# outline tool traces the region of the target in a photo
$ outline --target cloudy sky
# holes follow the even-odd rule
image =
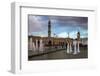
[[[74,38],[78,37],[77,36],[77,32],[79,31],[82,38],[85,37],[89,36],[88,35],[88,18],[86,17],[80,17],[66,16],[43,16],[29,15],[28,18],[28,35],[40,36],[44,37],[48,36],[48,22],[50,19],[51,23],[51,29],[52,33],[51,31],[51,36],[55,36],[54,34],[58,35],[57,36],[57,37],[61,37],[65,38],[68,37],[68,33],[69,33],[69,37]]]

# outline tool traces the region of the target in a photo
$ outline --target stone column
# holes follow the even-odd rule
[[[33,49],[32,47],[32,51],[36,51],[36,48],[34,42],[32,44]]]
[[[36,50],[38,50],[38,40],[36,38]]]
[[[29,41],[29,50],[32,50],[32,46],[33,48],[32,43],[32,38],[30,38]]]
[[[78,47],[77,52],[80,53],[79,42],[78,40],[77,43]]]
[[[70,47],[68,42],[67,47],[67,53],[70,53]]]
[[[43,40],[41,38],[40,41],[39,51],[43,51]]]
[[[72,47],[70,42],[70,53],[72,53]]]
[[[73,41],[74,49],[74,53],[72,54],[77,54],[76,47],[76,41],[77,40]]]

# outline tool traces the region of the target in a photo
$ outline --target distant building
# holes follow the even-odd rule
[[[83,45],[88,45],[88,38],[81,38],[80,43]]]

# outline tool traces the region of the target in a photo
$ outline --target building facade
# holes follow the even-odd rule
[[[73,43],[73,39],[68,36],[67,38],[60,38],[60,37],[51,37],[51,21],[50,20],[48,21],[48,37],[41,37],[41,36],[32,36],[32,35],[31,36],[28,36],[28,43],[29,43],[29,46],[28,46],[31,51],[32,49],[30,49],[30,48],[32,48],[32,46],[34,42],[34,46],[38,46],[38,49],[40,47],[41,44],[41,40],[42,40],[42,43],[44,48],[48,48],[49,47],[59,48],[60,47],[60,48],[69,48],[70,49]],[[79,32],[77,33],[77,41],[79,41],[80,40],[80,33]],[[31,46],[31,47],[30,47]]]

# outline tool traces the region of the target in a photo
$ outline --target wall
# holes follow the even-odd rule
[[[100,19],[100,1],[98,0],[1,0],[0,3],[0,28],[1,26],[0,31],[0,75],[7,76],[12,76],[14,75],[8,72],[10,68],[10,59],[11,55],[10,57],[11,53],[10,55],[11,51],[11,39],[10,41],[11,37],[11,12],[10,3],[14,1],[21,2],[27,2],[32,3],[30,2],[34,3],[34,6],[45,6],[50,7],[48,6],[59,7],[67,7],[67,5],[71,5],[74,6],[72,5],[81,6],[93,6],[97,7],[98,11],[97,9],[97,25],[95,26],[96,30],[95,32],[96,34],[96,44],[95,42],[97,52],[96,52],[95,56],[96,60],[96,64],[97,68],[94,68],[94,67],[90,69],[88,69],[88,70],[84,68],[85,69],[77,68],[79,69],[67,70],[65,68],[65,71],[55,72],[42,73],[36,74],[38,73],[33,74],[29,74],[31,76],[31,75],[38,76],[50,76],[55,75],[62,76],[60,75],[65,76],[74,76],[72,75],[77,76],[75,75],[80,76],[80,75],[83,76],[90,76],[88,75],[95,76],[93,75],[98,76],[100,75],[99,73],[100,69],[99,63],[100,65],[100,58],[99,60],[100,56],[99,58],[100,54],[99,56],[100,50],[99,46],[100,38],[100,25],[99,27],[100,23],[99,21]],[[28,74],[24,74],[26,76],[28,76]]]

